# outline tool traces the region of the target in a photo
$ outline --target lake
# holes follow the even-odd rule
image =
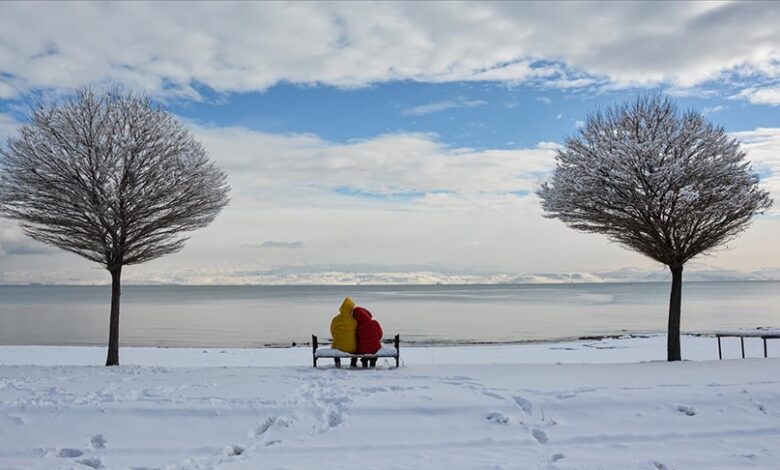
[[[670,283],[604,283],[600,284],[563,284],[390,286],[124,286],[120,320],[120,343],[124,346],[227,347],[282,346],[310,341],[311,334],[329,338],[329,321],[347,294],[359,305],[368,308],[381,323],[387,337],[399,333],[405,342],[424,344],[540,341],[615,334],[662,332],[666,330]],[[110,286],[29,286],[0,286],[0,345],[103,345],[107,341]],[[780,281],[692,282],[683,284],[682,331],[705,332],[726,328],[780,327]]]

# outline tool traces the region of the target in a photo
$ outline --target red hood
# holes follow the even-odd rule
[[[359,324],[370,321],[372,317],[371,313],[366,309],[361,307],[355,307],[352,312],[353,316],[357,322]]]

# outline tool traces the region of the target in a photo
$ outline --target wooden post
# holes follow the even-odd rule
[[[722,360],[721,340],[721,336],[720,335],[716,335],[717,337],[718,346],[719,360]]]
[[[740,336],[741,346],[742,357],[743,359],[745,358],[744,343],[744,337],[742,336]]]
[[[395,363],[396,361],[396,368],[400,367],[399,366],[400,346],[400,337],[399,335],[395,335],[394,340],[394,346],[396,350]]]
[[[313,367],[316,368],[317,366],[317,362],[316,351],[318,347],[318,340],[316,335],[312,335],[312,341],[313,361]]]

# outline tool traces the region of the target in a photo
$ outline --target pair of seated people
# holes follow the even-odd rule
[[[330,327],[333,342],[331,347],[351,354],[374,354],[381,349],[381,341],[383,334],[382,328],[367,309],[356,306],[352,298],[346,297],[343,302],[337,315],[332,319]],[[363,367],[375,367],[377,359],[361,358]],[[351,358],[351,367],[356,367],[358,358]]]

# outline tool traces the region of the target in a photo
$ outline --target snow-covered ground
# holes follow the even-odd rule
[[[381,361],[378,370],[335,369],[323,360],[324,369],[312,369],[310,348],[240,350],[127,348],[121,350],[122,367],[103,368],[104,348],[72,347],[0,347],[0,468],[30,469],[71,468],[222,468],[226,469],[313,468],[615,468],[678,469],[697,468],[778,468],[780,449],[780,340],[769,340],[770,359],[763,359],[761,340],[746,340],[749,359],[718,360],[715,338],[684,337],[683,356],[692,361],[664,363],[665,337],[655,336],[560,343],[490,346],[401,348],[403,367],[394,371]],[[739,357],[738,339],[724,339],[724,357]]]

